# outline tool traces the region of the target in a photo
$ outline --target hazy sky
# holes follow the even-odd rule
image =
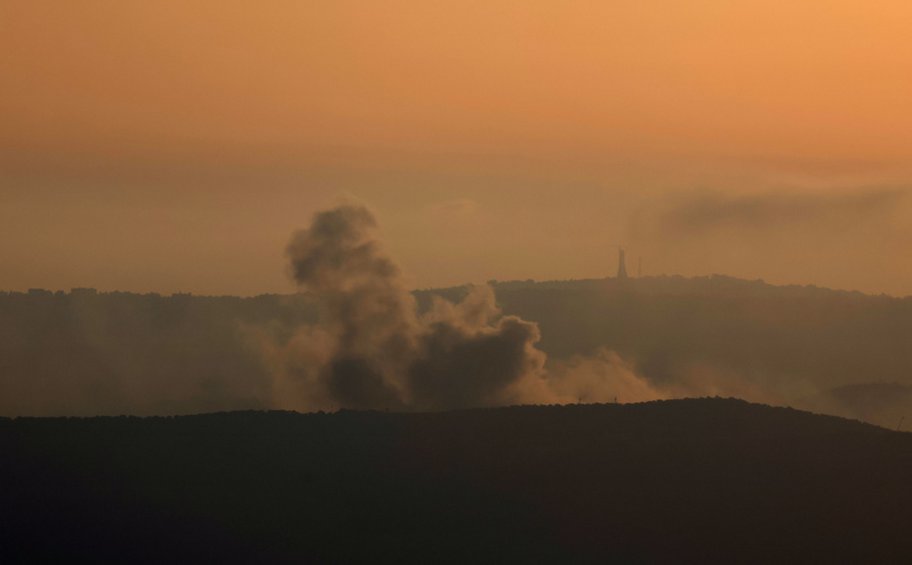
[[[617,244],[624,244],[633,263],[642,255],[644,273],[728,274],[780,283],[803,283],[912,295],[912,203],[907,195],[912,173],[912,4],[904,1],[775,0],[481,1],[170,2],[0,0],[0,289],[95,287],[107,290],[251,294],[291,290],[282,253],[292,231],[307,224],[313,212],[348,195],[373,207],[394,253],[418,288],[498,278],[595,278],[614,272]]]

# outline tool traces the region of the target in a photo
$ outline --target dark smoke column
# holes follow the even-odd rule
[[[325,310],[321,325],[335,338],[330,364],[322,369],[321,379],[328,390],[341,405],[352,408],[397,408],[402,406],[402,383],[393,376],[407,367],[413,354],[416,325],[414,298],[403,288],[398,267],[382,251],[376,235],[377,223],[366,207],[347,205],[316,214],[310,228],[295,233],[287,249],[293,277],[300,286],[316,296]]]
[[[318,367],[319,384],[339,405],[350,408],[437,409],[508,404],[529,397],[529,390],[539,390],[545,355],[533,346],[540,339],[537,325],[513,316],[500,316],[490,287],[475,287],[459,305],[439,299],[429,313],[419,317],[414,297],[403,284],[399,269],[384,251],[377,235],[377,221],[367,208],[357,205],[345,205],[316,214],[310,228],[295,233],[287,249],[293,280],[317,298],[323,309],[320,329],[330,336],[325,365]]]

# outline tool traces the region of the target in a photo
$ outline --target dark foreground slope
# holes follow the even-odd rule
[[[912,436],[850,421],[729,400],[703,399],[638,404],[508,408],[429,414],[358,413],[314,414],[243,412],[171,418],[0,419],[0,562],[90,558],[94,561],[395,561],[484,561],[522,558],[549,561],[770,561],[780,558],[819,561],[908,562],[912,554]]]

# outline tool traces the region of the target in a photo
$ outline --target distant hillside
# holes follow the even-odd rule
[[[521,281],[492,283],[502,310],[539,323],[543,337],[539,345],[554,361],[609,348],[631,362],[638,374],[661,386],[712,380],[702,393],[741,396],[766,402],[784,402],[811,397],[836,387],[877,382],[912,385],[912,300],[808,287],[781,287],[717,276],[696,278],[652,277],[622,281],[611,279],[543,282]],[[270,371],[251,335],[251,329],[285,337],[297,326],[318,320],[318,308],[304,296],[216,297],[140,295],[125,293],[96,293],[85,289],[71,293],[0,293],[0,415],[172,414],[273,407],[275,394]],[[871,421],[890,426],[906,413],[912,419],[912,405],[900,404],[871,415]],[[453,299],[464,296],[466,287],[417,291],[418,302],[426,308],[435,294]],[[838,413],[854,417],[863,411],[850,403]]]
[[[912,557],[912,436],[850,421],[731,400],[700,399],[639,404],[504,408],[428,414],[353,412],[307,415],[277,412],[241,412],[169,418],[0,419],[0,562],[91,562],[487,562],[519,559],[542,562],[908,562]]]
[[[773,378],[801,378],[836,386],[868,380],[906,382],[912,385],[912,352],[906,346],[912,338],[912,298],[896,298],[810,287],[780,286],[719,276],[691,278],[657,277],[626,280],[548,282],[535,284],[511,283],[495,285],[497,296],[505,311],[539,322],[543,335],[541,347],[552,356],[563,357],[588,352],[605,345],[636,360],[640,369],[653,379],[673,378],[676,368],[688,363],[705,361],[739,371],[763,371]]]
[[[822,413],[835,413],[892,428],[900,427],[905,430],[912,430],[912,386],[902,385],[895,383],[864,383],[833,388],[801,400],[797,403],[804,409]]]
[[[870,403],[867,396],[839,395],[838,401],[820,400],[831,389],[849,386],[888,383],[912,387],[912,299],[833,290],[809,286],[780,286],[722,276],[703,277],[651,277],[621,281],[615,279],[541,282],[517,281],[495,284],[497,298],[504,311],[539,323],[543,335],[539,346],[554,359],[590,354],[602,347],[614,350],[633,363],[638,374],[659,385],[674,387],[683,384],[709,395],[739,396],[762,402],[795,405],[893,427],[903,415],[912,419],[912,395],[899,395],[890,402]],[[419,293],[426,301],[434,292],[444,292],[451,300],[459,296],[460,289]]]

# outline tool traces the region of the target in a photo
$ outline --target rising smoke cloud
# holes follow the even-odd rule
[[[513,316],[502,316],[495,304],[490,287],[476,287],[459,305],[437,299],[429,312],[419,316],[416,301],[403,282],[399,268],[386,253],[377,235],[377,223],[371,211],[360,205],[345,205],[316,214],[310,227],[295,233],[287,249],[292,277],[303,290],[312,294],[323,308],[320,326],[303,328],[292,346],[285,351],[304,361],[286,376],[307,381],[306,388],[317,398],[350,408],[401,408],[434,409],[505,404],[524,400],[541,390],[545,355],[534,347],[540,337],[537,325]],[[306,342],[305,353],[296,350]]]
[[[309,409],[328,407],[407,409],[431,410],[524,403],[557,403],[616,398],[619,393],[628,400],[647,400],[661,396],[612,354],[566,363],[550,374],[545,368],[546,355],[535,347],[541,336],[537,324],[516,317],[502,315],[490,286],[475,286],[459,304],[436,297],[429,311],[420,314],[414,297],[405,286],[399,268],[386,253],[378,236],[378,225],[373,215],[365,206],[349,204],[316,214],[310,227],[295,233],[287,249],[291,275],[300,288],[318,300],[323,311],[319,325],[301,327],[287,343],[268,348],[281,383],[276,389],[290,407]]]

